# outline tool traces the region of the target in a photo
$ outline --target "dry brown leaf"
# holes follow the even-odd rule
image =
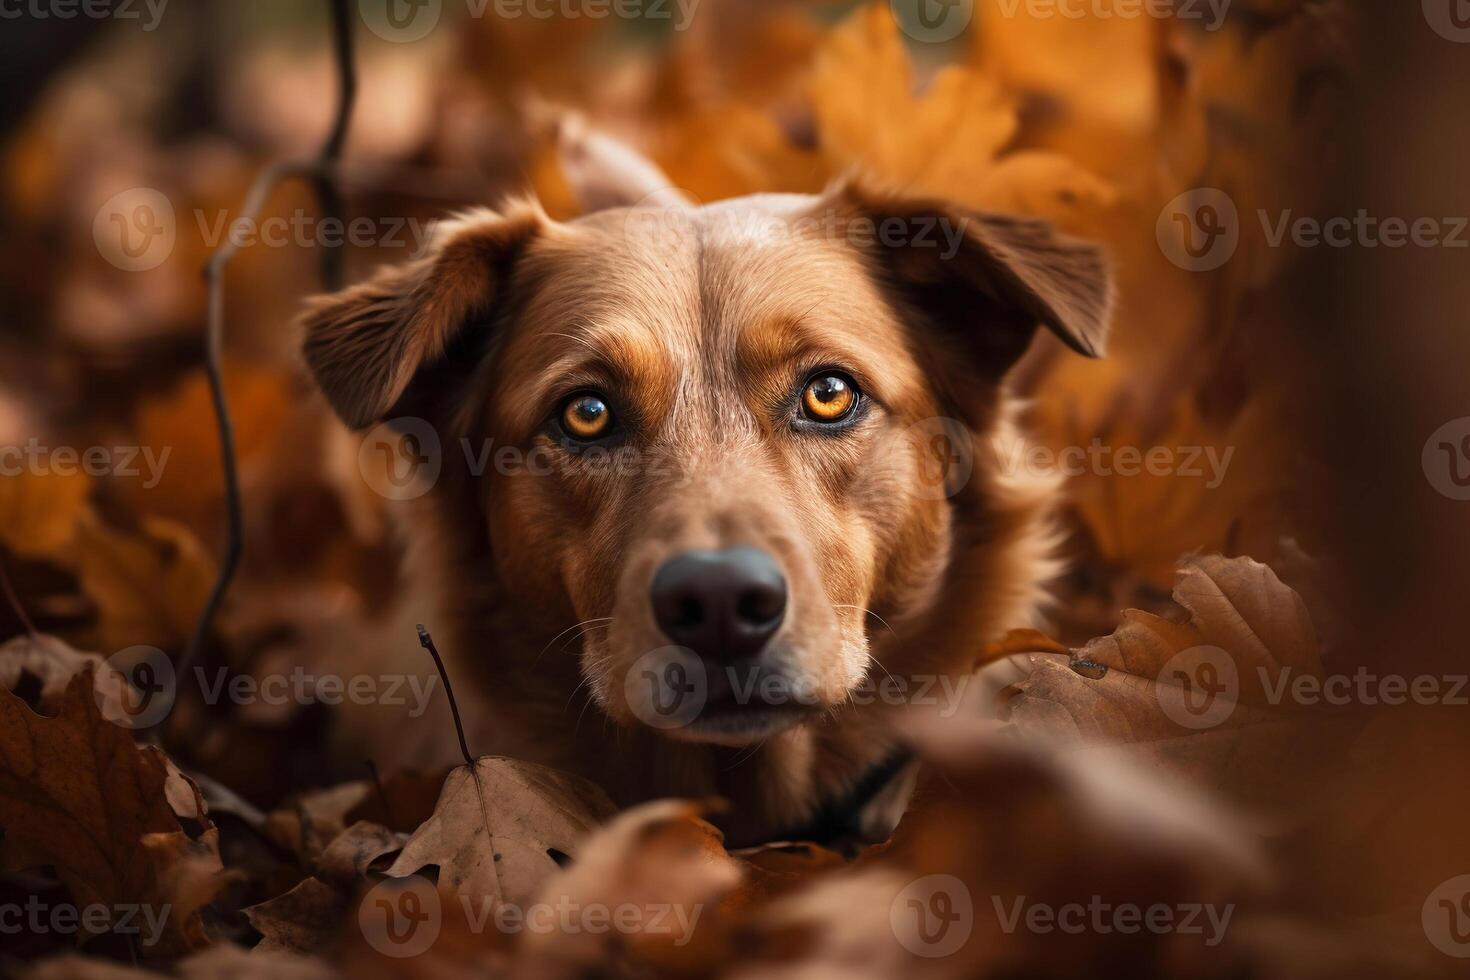
[[[821,189],[831,172],[813,152],[794,145],[776,122],[767,113],[730,101],[701,107],[666,125],[656,140],[654,157],[676,186],[701,203],[760,192],[811,192]]]
[[[1015,108],[994,83],[967,69],[951,67],[939,72],[922,95],[915,95],[913,70],[896,23],[886,5],[869,4],[830,33],[817,54],[812,82],[812,98],[821,146],[836,169],[857,163],[882,179],[927,193],[943,194],[960,186],[971,187],[975,178],[1013,137],[1017,126]]]
[[[323,953],[333,946],[353,905],[353,899],[367,879],[369,868],[377,859],[402,848],[407,836],[362,820],[337,836],[322,852],[315,864],[316,875],[300,882],[287,893],[245,909],[245,914],[252,926],[264,937],[258,948],[265,951],[277,951],[308,955]]]
[[[0,688],[13,693],[24,675],[34,678],[40,683],[37,707],[42,713],[52,713],[74,676],[88,664],[95,666],[102,662],[97,654],[79,652],[58,638],[45,635],[30,636],[22,634],[0,645]]]
[[[10,692],[0,691],[0,828],[32,852],[44,855],[80,905],[143,903],[172,909],[163,943],[154,952],[177,952],[202,947],[207,941],[195,912],[219,884],[220,858],[211,832],[196,842],[186,837],[169,802],[166,786],[168,771],[161,751],[137,747],[128,730],[103,719],[93,692],[93,668],[88,667],[71,679],[54,718],[38,716]]]
[[[1161,589],[1169,588],[1178,556],[1193,551],[1223,551],[1242,522],[1263,523],[1274,513],[1286,488],[1287,456],[1270,405],[1252,403],[1224,428],[1206,422],[1187,396],[1172,407],[1162,430],[1149,432],[1136,421],[1120,422],[1098,435],[1098,443],[1114,454],[1104,458],[1105,467],[1087,467],[1085,472],[1069,480],[1067,494],[1084,525],[1101,560],[1139,575]],[[1145,461],[1156,446],[1170,450],[1172,463],[1155,473],[1142,462],[1125,475],[1118,472],[1117,452],[1127,447]],[[1053,444],[1089,447],[1093,440],[1084,437],[1086,422],[1073,427],[1058,421]]]
[[[51,473],[40,475],[26,471],[0,479],[0,545],[24,557],[59,560],[70,556],[79,523],[88,510],[88,498],[91,488],[90,478],[80,472],[66,476]]]
[[[1173,598],[1189,615],[1183,624],[1137,610],[1127,610],[1114,634],[1093,640],[1071,655],[1048,652],[1024,654],[1027,677],[1012,686],[1003,714],[1024,733],[1124,746],[1136,757],[1164,771],[1187,774],[1200,782],[1261,803],[1289,788],[1296,776],[1343,734],[1341,726],[1316,720],[1305,725],[1289,705],[1272,704],[1272,692],[1290,676],[1322,677],[1315,633],[1304,602],[1266,566],[1250,559],[1206,556],[1187,559],[1181,566]]]
[[[521,944],[521,963],[530,975],[573,976],[626,957],[644,970],[664,975],[688,973],[701,962],[707,967],[730,956],[728,923],[716,923],[722,903],[728,903],[747,877],[740,864],[724,850],[722,833],[701,818],[703,807],[687,801],[665,800],[639,805],[618,815],[586,840],[575,863],[548,879],[536,895],[536,902],[556,907],[615,909],[630,904],[639,910],[639,929],[594,934],[584,929],[528,933]]]
[[[216,575],[215,564],[192,533],[182,525],[160,518],[144,517],[136,533],[112,528],[93,516],[79,523],[77,553],[82,588],[98,605],[101,615],[98,642],[105,649],[116,650],[140,644],[162,647],[181,646],[191,634]]]
[[[733,975],[742,978],[868,977],[1089,976],[1110,959],[1128,954],[1159,962],[1114,931],[1063,932],[1007,927],[1004,918],[1017,902],[1059,908],[1068,901],[1123,903],[1234,902],[1255,893],[1265,881],[1261,854],[1248,834],[1216,806],[1102,751],[1083,753],[1043,740],[1011,740],[994,727],[958,717],[927,721],[913,734],[930,770],[929,784],[890,845],[763,908],[743,932],[747,959]],[[938,910],[959,924],[926,939],[912,908]],[[1172,940],[1157,934],[1141,941],[1162,948]],[[955,942],[938,948],[952,929]]]
[[[313,863],[321,849],[345,831],[349,824],[348,813],[371,798],[372,786],[366,781],[359,780],[301,794],[286,805],[271,812],[267,817],[266,832],[271,839]]]
[[[328,952],[350,908],[350,893],[315,878],[307,878],[285,894],[243,910],[250,923],[263,937],[256,948],[262,952],[283,952],[306,956]]]
[[[584,836],[616,810],[603,791],[586,780],[550,768],[503,757],[483,757],[472,767],[457,767],[448,775],[433,815],[411,837],[388,872],[391,877],[409,876],[430,865],[438,866],[440,887],[472,903],[525,903],[544,878],[559,867],[550,852],[574,856]]]

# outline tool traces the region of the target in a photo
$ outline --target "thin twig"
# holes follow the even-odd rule
[[[419,623],[417,630],[421,645],[429,651],[443,682],[450,707],[462,754],[467,766],[474,770],[475,762],[468,748],[460,714],[447,671],[430,635],[423,625]]]
[[[213,621],[239,565],[243,546],[243,520],[233,424],[222,374],[224,328],[224,272],[238,249],[229,235],[204,268],[208,297],[205,363],[219,435],[227,516],[227,542],[218,575],[175,672],[182,676],[199,657]],[[331,178],[345,141],[356,92],[356,81],[352,45],[352,31],[348,0],[328,0],[332,21],[333,46],[337,67],[338,93],[332,128],[317,159],[308,163],[290,162],[269,167],[253,183],[238,220],[253,221],[278,185],[291,177],[310,178],[324,210],[333,215],[342,205]],[[325,249],[322,259],[322,276],[328,288],[340,288],[342,277],[342,254],[336,249]]]
[[[378,769],[373,760],[367,759],[365,764],[370,774],[377,793],[384,816],[383,824],[391,829],[396,826],[390,805]]]

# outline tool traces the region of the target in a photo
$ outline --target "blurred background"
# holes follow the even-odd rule
[[[303,297],[322,289],[324,252],[341,254],[348,283],[378,263],[407,259],[446,212],[532,190],[555,218],[578,212],[556,145],[570,118],[636,146],[701,202],[761,191],[815,191],[850,169],[971,207],[1035,214],[1107,245],[1119,273],[1120,301],[1107,360],[1086,362],[1041,341],[1017,374],[1030,432],[1054,453],[1083,448],[1094,462],[1069,475],[1065,518],[1071,571],[1058,585],[1052,635],[1070,647],[1110,632],[1130,606],[1171,615],[1175,563],[1194,551],[1262,560],[1306,599],[1331,668],[1441,676],[1465,673],[1470,537],[1470,198],[1464,93],[1470,90],[1470,14],[1462,0],[1370,4],[1333,0],[880,0],[484,0],[351,0],[357,91],[336,183],[354,240],[336,250],[311,184],[290,180],[274,189],[224,278],[224,381],[236,429],[245,519],[244,563],[208,638],[207,662],[311,664],[378,621],[402,587],[391,507],[358,472],[358,441],[331,417],[301,370],[292,323]],[[10,600],[0,604],[0,640],[34,628],[104,654],[140,643],[180,651],[214,580],[227,530],[218,435],[205,374],[206,260],[221,246],[262,168],[318,154],[331,129],[337,90],[327,2],[202,0],[98,5],[99,17],[57,0],[8,5],[0,22],[0,446],[29,450],[0,460],[51,459],[58,447],[103,448],[96,469],[25,463],[0,475],[0,559]],[[1274,770],[1273,788],[1327,785],[1271,828],[1286,884],[1279,901],[1337,922],[1409,912],[1443,879],[1470,872],[1465,707],[1439,705],[1368,714],[1365,739],[1239,762]],[[332,723],[314,710],[176,719],[189,761],[264,807],[323,776],[330,762],[288,750]],[[1158,471],[1124,455],[1169,451]],[[1340,238],[1310,232],[1338,217]]]

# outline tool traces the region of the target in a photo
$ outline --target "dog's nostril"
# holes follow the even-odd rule
[[[781,616],[785,606],[785,590],[766,586],[746,590],[740,595],[736,607],[737,616],[746,623],[761,624]]]
[[[655,573],[650,592],[653,614],[658,626],[672,641],[710,658],[749,656],[758,653],[778,630],[783,619],[787,600],[787,586],[783,575],[771,556],[755,548],[736,548],[719,551],[690,551],[669,560]]]
[[[679,626],[698,626],[704,618],[704,607],[697,598],[687,597],[678,603],[676,621]]]

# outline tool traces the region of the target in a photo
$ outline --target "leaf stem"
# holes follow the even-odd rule
[[[435,646],[431,636],[422,624],[418,624],[417,629],[419,640],[422,646],[429,651],[444,684],[463,757],[467,766],[473,770],[476,762],[468,749],[463,725],[457,703],[447,671],[440,655]]]

